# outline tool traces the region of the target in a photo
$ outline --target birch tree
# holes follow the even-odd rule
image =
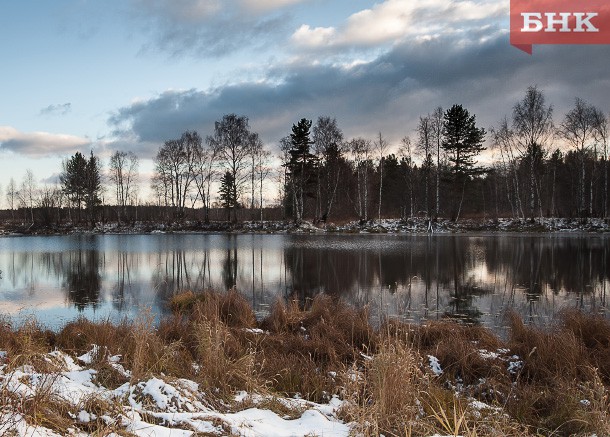
[[[431,123],[432,135],[433,140],[436,147],[436,191],[435,214],[435,218],[438,218],[440,211],[440,191],[441,169],[442,138],[444,122],[444,110],[440,106],[435,109],[430,118]]]
[[[26,173],[22,182],[21,187],[18,192],[19,196],[20,202],[25,209],[29,209],[30,213],[30,217],[31,223],[34,223],[34,219],[33,212],[35,201],[37,186],[32,170],[28,169]]]
[[[600,146],[602,155],[604,181],[603,194],[603,202],[601,210],[601,214],[604,218],[608,217],[608,141],[608,119],[602,111],[596,108],[593,115],[595,128],[594,134],[595,144]],[[593,190],[592,186],[591,190]]]
[[[356,201],[358,216],[361,221],[368,221],[368,205],[369,193],[368,189],[369,181],[369,170],[372,151],[372,146],[370,141],[360,137],[354,139],[349,142],[349,148],[353,157],[354,161],[356,175],[357,189],[357,201]]]
[[[195,158],[195,162],[194,166],[195,170],[195,178],[194,180],[197,191],[197,196],[202,202],[205,223],[209,223],[209,212],[211,204],[211,187],[213,180],[217,173],[214,165],[216,158],[214,150],[210,147],[206,147],[202,144]]]
[[[321,161],[318,166],[317,179],[317,217],[325,221],[331,214],[335,201],[341,175],[341,163],[345,150],[343,142],[343,134],[337,125],[336,119],[328,117],[319,117],[313,129],[313,139],[316,153]]]
[[[139,162],[137,156],[132,152],[117,151],[111,156],[109,165],[110,171],[110,180],[114,185],[115,199],[117,207],[117,217],[120,224],[121,221],[121,211],[126,216],[127,205],[131,204],[135,194]]]
[[[578,208],[580,217],[584,217],[586,210],[586,170],[585,168],[586,154],[593,144],[595,140],[596,126],[595,114],[596,108],[577,97],[574,106],[566,115],[559,129],[558,134],[572,147],[576,150],[579,155],[581,164],[580,173],[579,193]]]
[[[194,186],[196,163],[202,147],[202,139],[196,131],[186,131],[180,138],[166,141],[160,149],[154,159],[156,175],[153,183],[157,184],[156,189],[159,195],[163,192],[167,204],[168,200],[173,208],[175,218],[183,218],[185,214],[186,203],[190,193]]]
[[[381,221],[382,198],[383,188],[383,172],[384,158],[386,153],[389,146],[388,142],[383,138],[381,132],[379,132],[377,139],[374,144],[375,149],[378,154],[379,158],[379,169],[380,177],[379,192],[378,215],[378,220]]]
[[[431,115],[423,117],[420,116],[417,128],[417,132],[418,138],[417,147],[422,157],[422,168],[424,175],[424,205],[427,217],[429,218],[431,211],[429,203],[429,195],[430,175],[432,168],[432,152],[434,145],[434,136],[433,119]]]
[[[18,198],[18,192],[15,181],[13,177],[11,177],[7,186],[6,193],[7,203],[11,211],[11,218],[14,220],[15,203]]]
[[[530,179],[529,201],[530,213],[530,219],[534,220],[536,189],[537,184],[535,166],[537,154],[545,155],[547,142],[552,137],[554,128],[552,117],[553,109],[551,105],[546,105],[543,93],[534,86],[531,86],[527,89],[525,97],[513,107],[512,127],[515,137],[515,143],[522,158],[527,158],[529,161]],[[541,201],[538,195],[539,206],[541,210]]]
[[[225,181],[230,182],[231,198],[236,200],[229,212],[233,221],[237,221],[237,208],[244,188],[248,180],[248,157],[250,156],[252,140],[252,134],[247,117],[234,114],[223,115],[223,118],[215,123],[214,135],[208,137],[207,141],[212,148],[225,177]],[[226,178],[226,172],[230,172],[230,177]]]

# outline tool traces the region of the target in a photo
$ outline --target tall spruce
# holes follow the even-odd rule
[[[222,203],[222,205],[227,211],[227,217],[230,222],[231,216],[231,211],[236,209],[238,205],[238,199],[234,177],[232,172],[226,171],[223,175],[220,180],[219,197]]]
[[[288,174],[294,220],[298,225],[302,222],[305,210],[305,203],[306,197],[315,197],[312,188],[314,180],[317,160],[315,155],[310,152],[312,142],[310,136],[310,129],[313,121],[302,118],[298,123],[293,125],[290,137],[291,145],[289,152],[290,158],[288,164]]]
[[[476,158],[485,148],[483,144],[486,132],[483,128],[476,128],[476,117],[470,114],[462,105],[455,104],[445,112],[444,120],[442,148],[447,152],[450,168],[454,203],[451,217],[453,221],[458,221],[464,197],[466,183],[475,176],[484,173],[484,168],[476,165]]]

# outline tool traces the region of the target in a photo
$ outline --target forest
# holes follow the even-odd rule
[[[578,98],[562,119],[555,119],[552,105],[547,102],[542,90],[531,85],[509,114],[488,130],[477,125],[476,116],[458,103],[447,109],[439,107],[420,117],[413,133],[402,138],[399,145],[391,145],[381,132],[373,138],[346,138],[335,117],[321,116],[315,121],[302,118],[272,147],[266,146],[250,125],[248,117],[228,113],[215,123],[213,132],[206,136],[194,131],[186,131],[178,138],[166,140],[156,152],[148,196],[142,196],[139,158],[132,151],[114,150],[106,166],[92,151],[88,157],[79,152],[64,160],[58,184],[40,186],[29,169],[20,184],[12,178],[5,190],[7,209],[2,212],[4,220],[47,226],[64,223],[159,221],[169,222],[190,220],[205,223],[212,221],[278,220],[309,221],[318,223],[421,217],[433,220],[444,218],[457,221],[461,218],[486,219],[509,218],[534,221],[542,217],[589,218],[608,218],[608,118],[602,110]]]

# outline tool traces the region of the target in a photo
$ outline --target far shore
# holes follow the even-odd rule
[[[456,222],[446,219],[430,220],[426,218],[409,218],[407,219],[389,219],[345,222],[341,223],[313,223],[307,220],[298,225],[292,221],[246,221],[235,223],[220,221],[206,223],[198,221],[154,222],[150,221],[116,222],[97,222],[94,226],[84,223],[75,224],[69,223],[45,226],[39,224],[6,222],[0,224],[0,236],[95,234],[146,234],[169,233],[259,233],[278,234],[285,233],[306,234],[329,233],[366,234],[449,234],[489,232],[494,233],[556,233],[582,232],[589,233],[610,233],[610,219],[590,218],[550,218],[522,219],[502,218],[496,219],[466,218]]]

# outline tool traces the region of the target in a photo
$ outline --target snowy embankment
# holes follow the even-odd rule
[[[299,399],[239,392],[229,404],[209,399],[196,382],[187,379],[154,377],[132,384],[127,382],[114,389],[106,388],[98,382],[98,371],[89,367],[102,351],[95,344],[91,351],[75,359],[63,352],[55,351],[47,354],[43,357],[49,372],[40,372],[28,364],[7,372],[7,353],[0,351],[0,387],[4,399],[0,419],[0,434],[39,437],[53,437],[65,435],[86,436],[93,432],[109,436],[133,435],[138,436],[170,437],[200,435],[271,436],[319,436],[336,437],[359,435],[356,424],[345,423],[337,417],[345,402],[334,395],[326,405]],[[501,415],[500,409],[471,398],[469,405],[475,415],[484,410]],[[131,373],[120,364],[121,357],[105,355],[109,365],[129,379]],[[428,355],[431,373],[439,377],[443,372],[437,358]],[[522,364],[515,355],[507,359],[509,368],[519,368]],[[482,349],[481,356],[492,359],[499,358],[505,349],[492,354]],[[53,410],[47,420],[36,418],[41,414],[48,414]],[[51,417],[63,413],[65,418]],[[30,411],[40,407],[40,412]],[[356,380],[362,376],[352,375]]]
[[[120,225],[115,222],[97,223],[94,227],[68,224],[49,227],[40,227],[29,225],[3,225],[0,229],[0,235],[20,235],[24,234],[43,235],[87,234],[139,234],[188,233],[322,233],[326,232],[349,233],[454,233],[481,232],[581,232],[604,233],[610,232],[610,220],[596,218],[584,219],[550,218],[537,218],[533,221],[507,218],[491,219],[461,219],[457,222],[445,219],[434,221],[419,217],[404,219],[389,219],[361,221],[352,221],[344,224],[328,223],[314,223],[305,221],[298,225],[291,221],[248,221],[236,223],[218,222],[205,223],[188,221],[170,223],[154,222],[138,222]]]
[[[304,436],[308,435],[345,436],[349,435],[349,426],[337,419],[337,412],[343,402],[333,397],[328,404],[319,404],[299,399],[279,398],[239,392],[231,405],[220,405],[216,402],[206,400],[206,395],[195,382],[185,379],[163,379],[155,377],[132,384],[127,382],[115,389],[108,389],[98,383],[96,370],[88,367],[99,348],[95,347],[90,352],[75,359],[64,353],[57,351],[47,354],[44,358],[52,372],[42,373],[35,370],[33,366],[25,365],[6,373],[7,363],[0,366],[0,387],[10,402],[4,402],[0,425],[0,435],[8,435],[12,432],[18,435],[49,437],[67,434],[58,430],[64,428],[69,435],[89,436],[88,429],[103,430],[105,435],[122,435],[126,432],[138,436],[190,436],[197,433],[213,435],[266,436]],[[33,424],[25,418],[33,412],[23,408],[54,408],[58,414],[63,409],[67,416],[63,420],[50,418],[40,424]],[[109,356],[108,360],[112,367],[129,377],[130,372],[124,369],[118,356]],[[276,402],[287,414],[282,415],[265,408],[271,402]],[[31,398],[40,404],[28,407]],[[70,427],[63,424],[70,418],[74,421]]]
[[[175,315],[153,326],[151,318],[117,324],[79,319],[69,323],[56,334],[31,321],[17,327],[0,319],[0,435],[53,436],[59,435],[170,436],[208,435],[267,436],[477,435],[482,436],[610,435],[610,322],[603,316],[565,311],[550,330],[527,326],[515,315],[508,315],[509,333],[505,340],[480,326],[465,326],[449,320],[432,320],[418,326],[390,320],[378,327],[371,326],[367,313],[320,294],[303,310],[297,301],[279,301],[265,319],[258,321],[247,301],[235,290],[225,293],[184,293],[171,299]]]

